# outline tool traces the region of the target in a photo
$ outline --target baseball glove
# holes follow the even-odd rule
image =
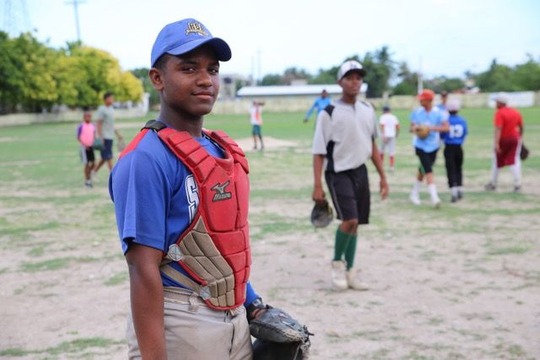
[[[291,343],[280,343],[272,342],[256,339],[253,345],[253,360],[307,360],[309,355],[308,352],[309,348],[309,344],[297,342]]]
[[[266,305],[266,309],[250,321],[250,332],[252,336],[258,339],[272,342],[283,343],[304,342],[309,341],[309,335],[313,335],[308,330],[306,326],[301,324],[295,319],[283,310]]]
[[[315,228],[323,228],[327,226],[332,222],[333,218],[333,211],[330,205],[327,200],[322,200],[324,201],[316,202],[311,212],[310,220],[312,224]]]
[[[421,139],[425,139],[429,134],[430,133],[430,129],[429,126],[425,125],[418,125],[417,127],[416,125],[415,131],[416,135]]]
[[[526,160],[529,156],[529,149],[524,145],[526,144],[522,143],[520,154],[520,159],[522,160]]]

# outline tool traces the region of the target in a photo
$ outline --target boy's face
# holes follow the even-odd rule
[[[190,115],[201,116],[210,113],[217,98],[220,86],[219,79],[219,71],[220,65],[214,52],[213,48],[207,45],[204,45],[182,56],[169,56],[162,69],[153,68],[150,72],[150,78],[155,89],[161,93],[162,106],[166,106],[172,111],[186,115]]]
[[[107,97],[106,96],[104,103],[105,101],[105,105],[108,106],[112,105],[114,102],[114,96],[112,95]]]
[[[431,109],[433,100],[429,99],[420,99],[420,102],[421,106],[428,110]]]
[[[83,117],[84,122],[88,123],[91,122],[92,116],[93,115],[89,112],[84,112]]]
[[[357,96],[360,92],[361,86],[363,82],[363,77],[356,71],[351,71],[345,75],[339,82],[339,83],[342,88],[345,95],[352,96]]]

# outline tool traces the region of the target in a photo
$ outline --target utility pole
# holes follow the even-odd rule
[[[79,21],[78,10],[78,6],[79,4],[84,2],[85,1],[77,0],[73,0],[65,4],[72,4],[74,7],[74,12],[76,25],[77,37],[78,42],[81,42],[80,30]]]
[[[419,62],[418,80],[417,89],[417,94],[420,94],[423,90],[423,82],[422,63],[422,57],[420,57]]]

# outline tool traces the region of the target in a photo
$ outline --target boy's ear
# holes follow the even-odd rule
[[[149,72],[149,78],[151,82],[153,87],[158,91],[162,90],[163,88],[162,71],[157,69],[158,68],[151,68]]]

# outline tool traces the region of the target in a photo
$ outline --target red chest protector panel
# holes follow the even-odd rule
[[[205,131],[206,135],[225,150],[225,159],[212,157],[189,133],[166,128],[157,132],[160,138],[193,174],[199,190],[199,204],[198,211],[191,224],[178,239],[177,243],[171,246],[167,255],[170,260],[177,261],[200,284],[194,288],[213,309],[231,309],[243,305],[246,296],[245,291],[250,272],[251,258],[249,239],[248,215],[249,195],[248,165],[244,153],[236,143],[222,131],[213,132]],[[193,284],[187,284],[193,288]]]

